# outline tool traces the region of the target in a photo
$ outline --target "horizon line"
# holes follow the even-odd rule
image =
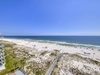
[[[100,36],[100,35],[1,35],[4,36]]]

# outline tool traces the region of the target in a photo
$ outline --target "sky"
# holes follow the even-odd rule
[[[100,36],[100,0],[0,0],[0,33],[3,35],[95,35]]]

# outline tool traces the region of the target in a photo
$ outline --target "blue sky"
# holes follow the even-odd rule
[[[0,0],[0,33],[2,33],[4,35],[100,35],[100,0]]]

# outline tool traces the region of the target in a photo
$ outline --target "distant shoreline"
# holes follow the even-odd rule
[[[16,38],[12,36],[10,37],[4,37],[6,40],[6,38],[9,39],[15,39],[22,40],[31,41],[29,42],[34,41],[32,42],[36,41],[39,42],[43,43],[41,42],[46,43],[53,43],[65,46],[75,46],[78,47],[76,46],[81,47],[94,48],[100,49],[100,45],[87,44],[77,43],[76,43],[72,42],[74,43],[70,42],[58,41],[45,40],[41,40],[40,38],[40,40],[38,39],[26,38]],[[18,37],[20,37],[19,35]]]

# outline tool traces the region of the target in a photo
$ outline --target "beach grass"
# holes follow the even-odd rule
[[[45,51],[41,53],[41,55],[45,55],[48,51]]]
[[[6,75],[8,72],[14,71],[17,67],[22,66],[21,60],[16,60],[14,57],[16,57],[16,55],[12,53],[12,51],[10,49],[14,46],[12,44],[7,44],[5,45],[4,50],[5,51],[5,61],[7,62],[5,63],[5,69],[1,71],[0,71],[0,75]],[[9,46],[8,45],[9,45]],[[9,48],[8,48],[9,47]]]
[[[90,58],[83,57],[77,54],[65,54],[68,55],[73,59],[75,59],[72,57],[77,57],[78,60],[83,60],[89,63],[90,63],[100,66],[100,62],[96,60],[94,60]]]
[[[5,59],[6,61],[5,67],[6,69],[0,72],[0,75],[5,75],[9,72],[13,70],[21,64],[16,60],[15,60],[11,54],[11,52],[6,50],[5,49],[5,53],[7,53],[7,55]]]

